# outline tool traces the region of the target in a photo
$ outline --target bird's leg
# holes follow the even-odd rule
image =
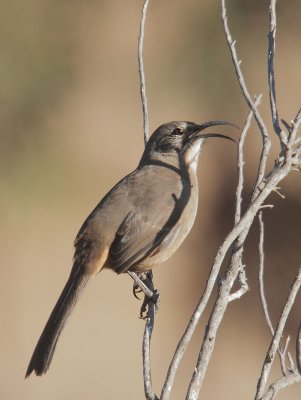
[[[133,278],[134,282],[133,292],[135,297],[138,298],[136,293],[144,292],[145,296],[140,311],[140,317],[144,319],[147,314],[147,307],[151,301],[151,303],[155,304],[156,310],[157,311],[159,307],[159,295],[158,291],[154,288],[153,281],[153,276],[152,271],[148,271],[144,273],[138,274],[128,270],[128,274]]]
[[[155,305],[155,311],[158,311],[159,306],[160,302],[160,296],[158,292],[154,287],[153,280],[153,274],[151,270],[146,272],[143,276],[143,281],[148,288],[152,291],[153,295],[149,298],[145,293],[145,295],[140,311],[140,317],[144,319],[147,318],[148,314],[148,308],[150,304],[151,303]]]
[[[144,292],[145,296],[149,297],[150,299],[153,295],[153,291],[152,293],[151,287],[150,289],[147,284],[148,283],[148,279],[146,278],[146,274],[138,274],[134,272],[130,271],[127,271],[127,272],[131,277],[134,281],[134,285],[133,289],[134,295],[138,292]]]

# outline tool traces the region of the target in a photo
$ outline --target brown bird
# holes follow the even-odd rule
[[[150,137],[138,166],[134,171],[125,177],[110,190],[85,220],[75,240],[75,250],[73,266],[68,280],[48,320],[34,351],[26,373],[27,378],[33,370],[37,375],[41,375],[47,371],[51,362],[58,339],[66,321],[87,282],[104,268],[109,268],[119,274],[126,272],[140,274],[151,270],[155,266],[165,261],[176,251],[191,229],[196,216],[198,200],[198,184],[196,172],[199,154],[204,140],[210,137],[220,137],[233,140],[227,136],[211,133],[200,133],[206,128],[217,125],[233,125],[225,121],[210,121],[200,125],[190,122],[172,122],[161,125]]]

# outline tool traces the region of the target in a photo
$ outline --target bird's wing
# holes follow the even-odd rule
[[[138,264],[154,253],[157,254],[163,246],[167,244],[169,232],[173,229],[179,220],[190,196],[190,186],[182,185],[181,178],[167,179],[165,183],[163,178],[159,180],[158,175],[150,180],[150,187],[145,180],[144,185],[140,186],[135,181],[135,186],[132,204],[132,207],[120,225],[116,233],[115,238],[110,246],[109,257],[110,263],[117,273],[121,273]],[[137,186],[141,190],[138,194],[136,190]],[[155,182],[160,182],[157,187]],[[173,181],[177,181],[176,185]]]

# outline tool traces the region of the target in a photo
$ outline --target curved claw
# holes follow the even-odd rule
[[[147,317],[147,310],[148,302],[146,298],[145,298],[140,309],[139,318],[145,320]]]
[[[159,292],[155,289],[153,291],[153,295],[154,296],[150,297],[145,296],[141,307],[140,309],[140,313],[139,318],[144,320],[147,319],[148,315],[148,308],[151,302],[155,307],[155,311],[157,312],[159,308],[160,302],[160,296]]]
[[[137,285],[135,283],[133,286],[133,294],[136,299],[141,300],[140,297],[137,296],[137,294],[142,292],[141,288]]]

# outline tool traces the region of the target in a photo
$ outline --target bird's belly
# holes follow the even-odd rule
[[[151,269],[156,266],[164,262],[172,256],[186,238],[190,231],[194,223],[197,211],[198,199],[198,193],[193,193],[178,223],[174,227],[168,234],[158,248],[139,265],[135,266],[135,270],[138,272],[144,272]]]

